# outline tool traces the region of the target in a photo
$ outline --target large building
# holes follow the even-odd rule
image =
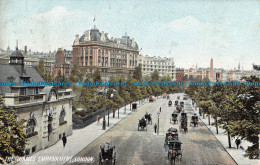
[[[159,76],[170,75],[174,81],[176,78],[175,70],[175,66],[173,58],[162,57],[158,56],[159,57],[153,56],[153,57],[151,56],[145,55],[140,55],[139,62],[142,67],[142,72],[143,76],[151,76],[151,75],[156,69],[159,73]]]
[[[76,35],[73,45],[73,64],[77,64],[81,68],[82,68],[87,72],[94,72],[98,67],[101,72],[102,77],[108,78],[113,75],[125,75],[132,74],[136,66],[138,66],[139,58],[139,48],[133,37],[132,39],[125,34],[122,38],[117,38],[109,37],[109,35],[103,31],[101,32],[95,26],[91,30],[87,30],[82,36]]]
[[[47,86],[39,82],[44,82],[43,78],[39,74],[34,68],[35,67],[25,65],[23,54],[17,49],[10,55],[10,64],[0,64],[0,82],[7,84],[0,87],[0,95],[3,99],[8,109],[15,111],[19,120],[24,119],[26,120],[25,127],[26,136],[28,140],[26,147],[25,154],[29,155],[42,149],[44,149],[54,144],[60,140],[64,133],[66,137],[72,134],[72,105],[73,97],[72,92],[70,89],[62,91],[58,91],[52,86]],[[23,85],[24,81],[27,85]]]

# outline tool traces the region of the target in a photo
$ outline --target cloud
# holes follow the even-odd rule
[[[186,17],[175,20],[164,25],[163,28],[166,30],[176,32],[190,32],[195,31],[193,32],[202,31],[206,31],[204,30],[210,31],[215,30],[213,31],[218,31],[220,26],[219,24],[209,23],[205,23],[200,21],[196,18],[192,16],[186,16]]]

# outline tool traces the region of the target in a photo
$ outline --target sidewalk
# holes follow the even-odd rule
[[[112,117],[112,114],[110,114],[109,121],[109,126],[110,127],[106,126],[106,130],[102,130],[102,118],[99,123],[96,122],[82,129],[74,130],[73,131],[72,135],[67,137],[67,143],[65,147],[66,148],[63,148],[63,144],[61,140],[59,141],[54,145],[44,150],[41,150],[34,154],[29,157],[28,161],[22,161],[15,164],[24,165],[35,164],[35,162],[29,161],[31,157],[32,159],[30,160],[34,160],[37,161],[37,165],[42,165],[46,164],[51,165],[61,165],[65,163],[79,152],[86,147],[95,140],[123,119],[127,117],[128,115],[132,113],[132,111],[130,111],[130,106],[129,103],[126,107],[126,114],[124,114],[125,108],[125,107],[120,108],[120,112],[119,119],[118,118],[118,112],[115,113],[115,118]],[[43,156],[44,157],[54,157],[56,158],[61,157],[65,160],[49,161],[42,161]],[[148,102],[146,98],[143,104],[139,104],[139,101],[136,102],[138,108]],[[106,116],[106,123],[107,121],[107,114]]]
[[[235,142],[235,138],[231,138],[231,147],[233,148],[228,148],[228,138],[226,134],[224,134],[224,132],[225,130],[219,127],[218,130],[218,134],[216,134],[216,127],[213,125],[208,125],[208,117],[205,116],[205,119],[203,119],[203,116],[199,116],[200,120],[203,121],[203,122],[214,135],[222,145],[232,158],[236,161],[238,165],[258,165],[260,164],[260,160],[250,159],[243,156],[245,154],[245,150],[246,150],[248,146],[251,146],[251,143],[245,140],[243,140],[241,141],[241,145],[244,149],[243,151],[241,148],[237,149],[236,146]],[[193,108],[192,104],[191,107],[194,111],[196,113],[199,115],[199,111],[198,108],[194,108],[197,106],[196,105],[195,103]],[[212,123],[216,121],[212,118],[210,118],[210,122]]]

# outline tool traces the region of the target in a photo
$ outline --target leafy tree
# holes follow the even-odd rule
[[[82,70],[80,70],[77,64],[74,64],[72,69],[71,72],[70,76],[69,77],[69,81],[72,83],[77,83],[79,81],[83,81],[84,73]]]
[[[137,80],[137,81],[141,81],[142,79],[142,68],[140,64],[137,68],[136,66],[133,74],[133,78]]]
[[[154,81],[159,81],[159,73],[156,69],[152,74],[151,76],[151,80]]]
[[[40,75],[44,78],[44,62],[45,61],[41,60],[39,61],[39,65],[35,67],[35,68]]]
[[[101,76],[101,71],[100,73],[99,69],[96,69],[94,73],[93,78],[94,82],[98,81],[101,82],[102,81]]]
[[[3,99],[0,96],[0,162],[6,163],[5,162],[6,157],[11,156],[23,156],[26,144],[26,137],[24,129],[25,129],[25,120],[21,120],[17,121],[16,119],[17,119],[15,112],[5,107]]]

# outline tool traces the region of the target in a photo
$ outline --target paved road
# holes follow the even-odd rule
[[[159,165],[170,164],[167,158],[167,153],[165,150],[164,145],[165,133],[170,126],[179,129],[179,124],[177,125],[170,124],[170,118],[171,114],[175,108],[174,106],[168,108],[168,100],[164,99],[159,99],[153,103],[148,103],[140,107],[138,111],[133,113],[119,123],[76,155],[76,157],[93,156],[95,161],[93,164],[98,164],[98,155],[100,151],[99,146],[107,141],[112,142],[116,147],[117,156],[116,165]],[[213,135],[201,121],[199,121],[199,127],[188,127],[188,133],[186,134],[179,132],[179,138],[182,142],[183,156],[181,161],[177,161],[176,164],[191,165],[195,164],[198,165],[223,165],[225,164],[232,165],[236,164]],[[152,114],[153,125],[149,125],[147,131],[137,131],[138,120],[147,112]],[[160,133],[163,134],[158,136],[153,133],[154,129],[154,122],[157,122],[157,113],[160,107],[163,109],[160,115]],[[188,125],[193,112],[191,108],[190,100],[186,100],[184,108],[188,115]],[[177,98],[176,94],[171,96],[171,100],[174,102]],[[77,162],[72,164],[85,164]]]

